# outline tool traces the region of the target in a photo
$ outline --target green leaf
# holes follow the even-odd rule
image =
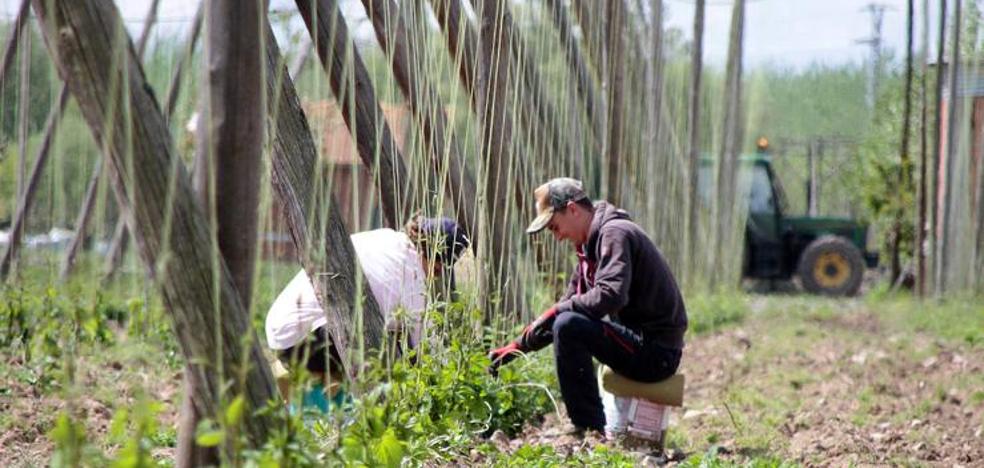
[[[206,419],[199,423],[196,429],[196,444],[203,447],[213,447],[219,445],[222,441],[224,437],[224,430],[218,427],[217,426],[214,421]]]
[[[243,396],[239,394],[227,407],[225,413],[225,421],[228,426],[236,426],[241,420],[243,415],[245,404]]]
[[[196,444],[203,447],[213,447],[220,444],[224,436],[224,431],[220,430],[213,430],[201,433],[196,435]]]
[[[396,436],[393,428],[388,428],[382,436],[376,448],[375,455],[379,461],[388,467],[399,467],[404,454],[404,448],[402,443]]]

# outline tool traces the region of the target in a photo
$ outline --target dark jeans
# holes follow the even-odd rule
[[[630,379],[642,382],[657,382],[672,376],[676,371],[680,361],[681,351],[662,347],[646,340],[639,334],[621,325],[592,318],[576,312],[568,311],[558,315],[553,326],[554,347],[558,379],[563,398],[572,422],[577,427],[600,430],[604,430],[605,418],[596,376],[593,369],[592,356],[618,373]]]

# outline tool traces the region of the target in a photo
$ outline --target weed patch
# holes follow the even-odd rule
[[[749,308],[746,296],[735,293],[719,293],[717,294],[702,294],[687,298],[687,306],[689,323],[688,332],[697,335],[708,333],[718,330],[725,326],[740,323],[749,313]]]

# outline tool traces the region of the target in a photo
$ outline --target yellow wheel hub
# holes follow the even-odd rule
[[[825,288],[835,288],[844,284],[850,276],[851,268],[847,259],[842,254],[835,252],[827,252],[820,255],[814,265],[813,272],[814,277],[819,285]]]

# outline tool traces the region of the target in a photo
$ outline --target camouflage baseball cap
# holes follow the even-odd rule
[[[552,179],[540,186],[534,191],[535,205],[537,216],[528,227],[526,231],[530,235],[538,232],[548,225],[555,211],[562,209],[571,201],[576,202],[588,198],[582,187],[582,182],[573,178],[562,177]]]

